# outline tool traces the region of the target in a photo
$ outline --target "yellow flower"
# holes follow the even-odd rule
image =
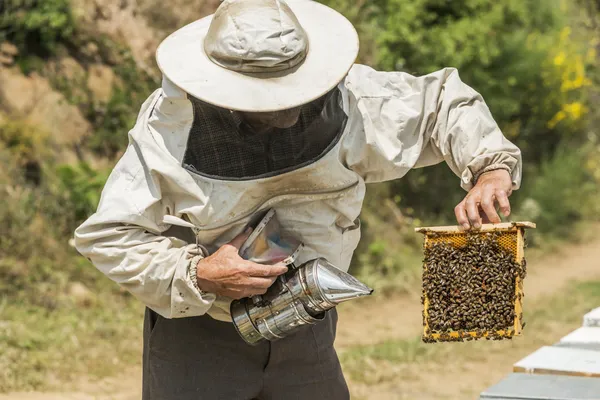
[[[587,77],[586,79],[585,64],[582,55],[577,55],[574,57],[569,57],[570,63],[565,64],[562,70],[562,81],[560,91],[565,92],[575,89],[578,89],[584,86],[588,86],[592,83]]]
[[[587,108],[580,102],[572,102],[574,103],[563,104],[561,110],[555,114],[555,116],[546,124],[551,130],[560,122],[568,118],[573,121],[575,121],[579,119],[587,112]]]
[[[563,65],[566,58],[566,56],[564,52],[562,51],[555,56],[553,61],[555,66],[561,66]]]
[[[556,125],[567,117],[566,113],[565,112],[561,110],[547,123],[548,128],[553,129]]]
[[[571,119],[575,120],[580,119],[585,112],[586,111],[584,105],[580,102],[573,102],[575,103],[567,104],[563,105],[563,110],[568,114]]]
[[[585,77],[581,75],[578,75],[575,80],[572,81],[573,87],[574,88],[580,88],[583,86],[585,81]]]

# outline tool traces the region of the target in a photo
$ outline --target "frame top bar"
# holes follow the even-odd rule
[[[432,232],[444,233],[469,232],[486,232],[498,230],[506,230],[518,227],[529,228],[536,229],[536,224],[532,222],[522,221],[524,222],[510,222],[495,224],[483,224],[481,228],[477,230],[474,229],[467,231],[460,226],[455,225],[451,226],[417,227],[419,228],[415,228],[415,232],[425,233]]]

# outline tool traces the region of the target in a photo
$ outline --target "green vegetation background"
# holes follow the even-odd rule
[[[141,305],[102,276],[68,244],[75,227],[95,210],[105,178],[127,143],[127,134],[142,102],[160,83],[158,71],[147,71],[137,66],[127,47],[104,36],[94,34],[74,16],[69,0],[6,0],[0,3],[0,43],[7,40],[20,49],[16,61],[25,75],[34,72],[46,77],[71,103],[77,105],[94,128],[94,134],[81,144],[79,163],[66,165],[54,155],[56,143],[43,130],[16,119],[0,122],[0,227],[0,391],[42,388],[52,379],[67,380],[82,372],[102,375],[138,359]],[[523,188],[512,196],[513,219],[533,220],[539,228],[529,239],[534,246],[553,239],[573,237],[577,224],[597,216],[600,169],[598,134],[598,87],[599,3],[591,0],[570,1],[548,0],[327,0],[328,4],[345,14],[359,29],[362,43],[361,62],[385,70],[399,70],[419,75],[447,66],[457,67],[463,80],[482,93],[505,135],[521,147],[525,163]],[[383,291],[419,291],[420,238],[412,232],[416,225],[453,223],[453,209],[463,196],[458,179],[443,165],[413,171],[398,182],[371,186],[365,204],[363,238],[352,267],[354,273]],[[49,67],[51,60],[68,55],[83,64],[99,61],[85,52],[91,42],[95,45],[102,63],[112,67],[118,79],[108,103],[98,103],[82,83],[86,76],[66,76]],[[162,12],[146,12],[149,23],[166,30],[175,29],[166,7]]]

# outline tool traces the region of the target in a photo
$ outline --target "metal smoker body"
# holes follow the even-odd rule
[[[245,258],[254,260],[259,259],[264,263],[268,258],[272,262],[287,262],[291,269],[285,274],[280,276],[264,295],[233,301],[230,309],[233,322],[239,334],[247,343],[254,345],[263,340],[275,340],[285,337],[303,325],[315,324],[324,318],[326,312],[342,302],[371,294],[372,290],[351,275],[340,270],[323,258],[314,259],[296,267],[293,262],[303,245],[290,236],[282,233],[274,212],[271,209],[255,229],[254,234],[240,250],[240,254]],[[262,250],[260,255],[253,256],[247,251],[251,248]],[[274,257],[264,257],[268,253],[279,253]],[[286,238],[286,244],[281,243],[282,238]],[[271,247],[280,251],[268,250]],[[286,253],[280,250],[286,248]]]

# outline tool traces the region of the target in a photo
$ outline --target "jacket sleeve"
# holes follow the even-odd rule
[[[195,245],[164,234],[171,225],[163,224],[163,217],[173,211],[173,205],[162,195],[161,178],[152,174],[141,155],[140,146],[131,140],[127,150],[112,172],[104,188],[97,211],[75,231],[75,245],[78,251],[92,262],[96,268],[127,290],[153,310],[165,318],[178,318],[205,314],[215,300],[215,295],[200,293],[189,275],[190,263],[198,260]]]
[[[344,141],[345,163],[368,182],[384,181],[400,178],[411,169],[435,164],[445,161],[453,172],[461,178],[461,186],[467,190],[471,189],[480,174],[493,169],[505,169],[512,175],[513,189],[519,189],[521,178],[521,151],[504,137],[480,94],[462,82],[456,69],[449,68],[419,77],[400,72],[378,72],[368,67],[357,65],[350,72],[346,80],[348,112],[352,131]]]

